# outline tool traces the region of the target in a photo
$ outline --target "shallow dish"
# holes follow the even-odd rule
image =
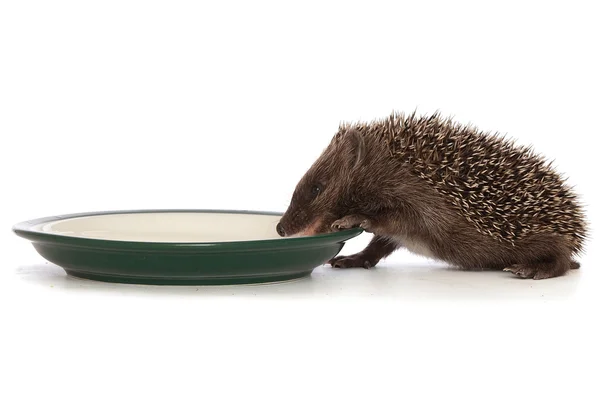
[[[15,234],[31,241],[36,250],[47,260],[64,268],[67,274],[78,277],[109,282],[148,284],[183,284],[187,285],[257,283],[287,280],[310,275],[313,270],[339,253],[345,241],[360,234],[362,230],[356,229],[305,237],[282,238],[277,235],[275,227],[282,214],[267,212],[204,210],[148,210],[84,213],[42,218],[20,223],[12,227]]]

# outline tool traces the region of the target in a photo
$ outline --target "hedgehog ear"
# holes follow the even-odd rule
[[[351,129],[346,132],[344,137],[343,144],[350,155],[350,159],[349,164],[351,170],[355,169],[361,164],[365,154],[365,144],[363,136],[360,132],[355,129]]]

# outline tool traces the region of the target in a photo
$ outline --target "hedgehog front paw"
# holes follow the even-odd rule
[[[347,256],[339,256],[332,259],[327,262],[334,268],[363,268],[367,269],[371,268],[375,266],[377,262],[366,256],[362,253],[358,253],[353,255]]]
[[[363,216],[359,215],[349,215],[337,220],[330,226],[333,231],[337,231],[341,230],[360,227],[361,228],[368,232],[370,232],[372,225],[371,221]]]

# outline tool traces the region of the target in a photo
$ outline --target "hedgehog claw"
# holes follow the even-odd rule
[[[370,220],[363,220],[359,225],[359,227],[368,232],[370,232],[372,226]]]

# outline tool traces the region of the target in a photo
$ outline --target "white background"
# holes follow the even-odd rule
[[[392,110],[428,112],[436,110],[487,130],[504,132],[553,159],[585,201],[592,230],[599,220],[597,181],[599,82],[598,40],[600,33],[595,2],[431,2],[291,2],[23,1],[0,2],[1,246],[0,396],[7,397],[58,396],[398,396],[599,396],[598,251],[592,235],[580,271],[549,281],[521,281],[500,272],[459,272],[400,251],[374,269],[341,271],[319,266],[311,279],[277,285],[234,287],[164,287],[113,285],[67,278],[61,269],[41,259],[29,243],[11,234],[13,223],[38,217],[85,211],[157,208],[207,208],[285,210],[295,184],[326,145],[342,120],[366,120],[387,116]],[[360,250],[369,239],[365,234],[347,244],[344,253]]]

